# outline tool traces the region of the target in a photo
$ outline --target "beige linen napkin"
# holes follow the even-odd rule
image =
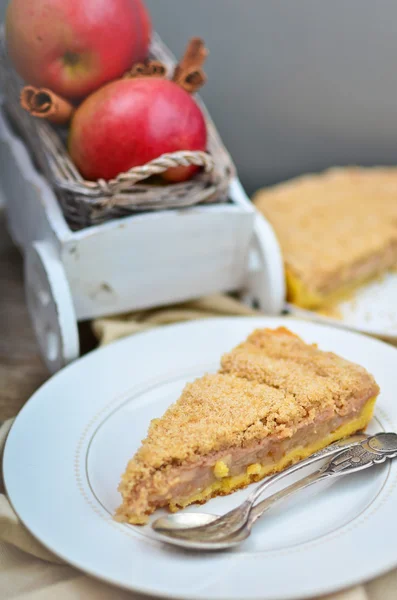
[[[0,481],[0,598],[6,600],[67,600],[71,599],[86,600],[143,600],[149,597],[116,589],[82,574],[73,568],[66,565],[36,541],[21,523],[10,505]],[[165,324],[215,316],[238,315],[253,315],[258,313],[228,296],[216,295],[198,300],[165,308],[131,313],[121,316],[93,321],[93,330],[102,346],[119,338]],[[338,594],[327,596],[327,600],[397,600],[397,570],[367,584]],[[9,420],[0,427],[0,454],[13,421]]]

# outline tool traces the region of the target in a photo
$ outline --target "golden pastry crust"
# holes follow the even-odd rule
[[[199,462],[204,456],[234,447],[244,447],[273,435],[280,441],[292,437],[303,423],[313,422],[318,415],[342,415],[351,410],[356,397],[361,402],[377,395],[379,389],[373,378],[366,370],[331,353],[321,351],[314,345],[309,345],[283,327],[275,330],[258,330],[253,332],[246,341],[222,358],[222,372],[202,377],[187,385],[178,401],[171,406],[162,417],[151,422],[147,438],[128,465],[119,488],[125,499],[142,480],[152,479],[151,492],[165,493],[164,474],[179,466]],[[140,505],[144,508],[149,490],[141,489],[139,499]]]
[[[280,243],[289,277],[298,280],[321,303],[321,297],[329,295],[353,281],[360,283],[397,265],[397,168],[366,168],[350,167],[331,169],[320,174],[302,176],[278,185],[260,190],[253,198],[257,208],[265,215],[274,228]]]

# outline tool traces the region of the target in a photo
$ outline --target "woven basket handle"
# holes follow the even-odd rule
[[[215,166],[215,162],[211,155],[203,151],[179,151],[172,153],[166,153],[144,165],[135,167],[126,172],[119,174],[115,179],[108,181],[101,179],[98,182],[104,191],[112,192],[124,185],[130,185],[146,179],[151,176],[163,173],[170,168],[181,166],[194,166],[203,167],[205,172],[211,172]]]

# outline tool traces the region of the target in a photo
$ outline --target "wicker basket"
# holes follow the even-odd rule
[[[66,219],[71,228],[75,230],[102,223],[108,220],[146,211],[185,207],[201,203],[227,202],[229,184],[234,172],[234,167],[230,156],[224,146],[208,113],[199,98],[196,99],[206,118],[208,134],[208,153],[175,153],[168,156],[182,164],[198,164],[205,167],[202,171],[187,182],[172,184],[147,183],[135,182],[129,173],[122,174],[112,181],[88,181],[83,179],[68,155],[65,142],[67,133],[66,128],[56,127],[43,120],[32,117],[20,107],[19,99],[22,83],[10,64],[5,49],[4,32],[0,30],[0,76],[4,107],[10,120],[29,148],[35,163],[48,179],[56,192]],[[164,63],[169,71],[175,66],[175,59],[157,35],[154,35],[151,45],[151,57]],[[145,171],[145,165],[140,170]]]

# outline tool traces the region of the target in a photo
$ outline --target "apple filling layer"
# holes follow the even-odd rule
[[[120,485],[123,502],[117,514],[118,518],[133,523],[144,523],[153,511],[165,505],[174,511],[194,502],[202,503],[214,496],[228,494],[306,457],[336,440],[365,428],[371,417],[378,388],[372,377],[362,368],[330,353],[321,352],[314,346],[309,346],[285,329],[255,331],[245,342],[223,357],[221,373],[207,375],[186,386],[179,400],[167,410],[163,417],[152,421],[147,438],[129,464]]]

